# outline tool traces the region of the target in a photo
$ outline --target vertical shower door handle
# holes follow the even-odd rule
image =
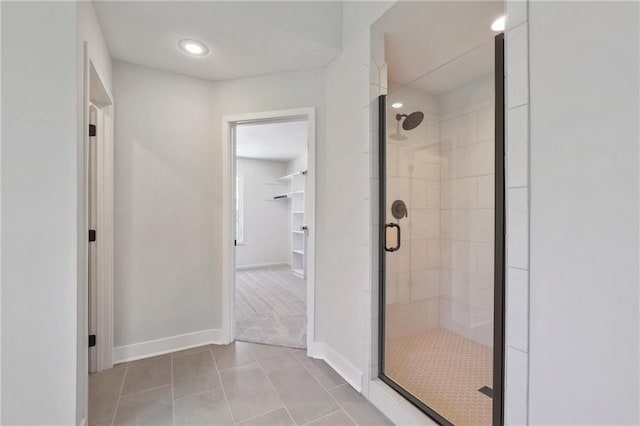
[[[385,227],[385,235],[384,250],[390,252],[394,252],[400,249],[401,243],[401,230],[399,225],[395,223],[388,223],[384,225]],[[396,230],[396,238],[395,245],[390,248],[387,244],[390,240],[389,235],[391,230]]]

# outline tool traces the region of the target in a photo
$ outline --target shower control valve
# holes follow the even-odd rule
[[[408,211],[405,202],[401,200],[397,200],[392,203],[391,210],[392,214],[395,219],[401,219],[407,217],[408,217]]]

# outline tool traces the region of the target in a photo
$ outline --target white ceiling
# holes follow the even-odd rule
[[[385,33],[385,52],[391,91],[412,82],[413,86],[429,94],[437,95],[467,84],[492,73],[494,68],[493,39],[497,33],[491,30],[490,25],[498,17],[504,14],[504,1],[435,1],[431,2],[398,2],[381,18],[373,26]]]
[[[246,124],[238,125],[236,129],[236,154],[238,157],[280,161],[289,161],[307,153],[307,121],[296,121],[292,122],[286,122],[251,124]]]
[[[257,2],[231,1],[224,2],[172,1],[95,1],[94,5],[109,48],[114,59],[209,80],[222,80],[323,67],[330,63],[341,50],[342,38],[342,2],[331,1]],[[194,39],[204,42],[211,50],[206,57],[195,57],[187,55],[177,48],[180,39]]]

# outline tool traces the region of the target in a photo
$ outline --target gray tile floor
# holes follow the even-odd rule
[[[89,425],[258,425],[267,426],[290,425],[392,425],[390,421],[349,385],[323,361],[308,358],[304,351],[274,346],[237,342],[227,346],[211,345],[118,365],[112,369],[89,375]]]

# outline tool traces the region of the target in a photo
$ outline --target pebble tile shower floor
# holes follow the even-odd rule
[[[386,375],[448,420],[457,426],[482,426],[492,424],[492,399],[478,390],[484,386],[492,387],[492,349],[443,328],[438,328],[401,338],[388,343],[386,357]]]
[[[308,358],[304,351],[281,347],[239,342],[226,346],[210,345],[118,365],[112,369],[89,375],[89,425],[308,425],[392,425],[390,421],[349,385],[323,361]]]

